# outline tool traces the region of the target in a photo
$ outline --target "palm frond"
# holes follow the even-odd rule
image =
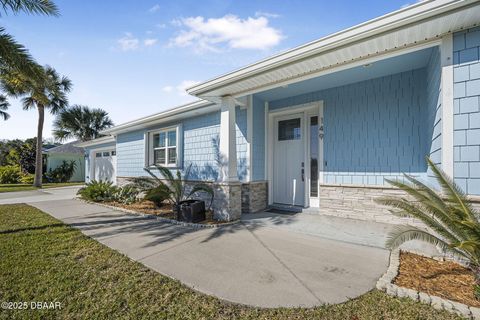
[[[6,97],[2,95],[0,95],[0,118],[3,118],[4,121],[8,120],[10,117],[10,115],[5,111],[7,111],[10,104],[9,103]]]
[[[22,12],[34,14],[39,14],[57,16],[59,15],[59,11],[56,5],[52,1],[48,0],[0,0],[0,3],[5,13],[11,12],[16,13]]]

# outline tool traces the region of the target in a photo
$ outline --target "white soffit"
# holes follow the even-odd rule
[[[239,96],[261,91],[273,85],[278,85],[299,78],[313,77],[318,73],[346,64],[426,43],[439,38],[443,35],[474,26],[480,23],[480,5],[478,0],[437,1],[425,1],[405,9],[400,10],[338,33],[267,59],[212,80],[200,84],[188,89],[189,93],[211,101],[216,101],[219,97],[227,95]]]

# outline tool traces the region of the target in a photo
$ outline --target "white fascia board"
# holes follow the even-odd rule
[[[214,111],[221,108],[209,101],[200,100],[187,104],[145,117],[124,123],[102,131],[101,134],[109,134],[118,135],[116,134],[147,128],[157,124],[164,123],[202,114]]]
[[[77,144],[73,145],[77,147],[81,147],[85,148],[107,143],[114,142],[116,141],[115,137],[110,135],[108,136],[99,138],[87,141],[77,143]]]
[[[478,0],[432,0],[428,1],[423,1],[413,5],[382,16],[322,38],[260,61],[237,70],[220,76],[186,89],[188,93],[197,96],[219,87],[241,79],[250,77],[256,74],[264,72],[320,53],[329,50],[362,40],[373,37],[391,30],[397,29],[432,17],[453,10],[478,2]]]

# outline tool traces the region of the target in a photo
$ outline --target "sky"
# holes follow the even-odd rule
[[[284,0],[191,0],[153,1],[115,0],[53,0],[59,8],[61,16],[55,17],[20,14],[1,14],[0,23],[17,41],[25,46],[40,64],[49,65],[72,80],[74,86],[68,96],[70,105],[79,104],[105,109],[116,125],[189,102],[197,99],[186,94],[185,88],[228,72],[272,55],[401,8],[410,4],[407,0],[331,1],[310,0],[306,1]],[[0,139],[28,138],[36,136],[37,114],[35,110],[24,111],[19,102],[12,99],[9,111],[11,118],[6,121],[0,120]],[[44,127],[44,138],[50,138],[54,116],[47,114]]]

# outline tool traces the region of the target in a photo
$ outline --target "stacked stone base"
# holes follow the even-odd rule
[[[343,185],[320,185],[320,214],[329,215],[347,218],[387,223],[396,224],[408,224],[419,225],[420,223],[414,219],[397,217],[390,212],[388,207],[379,204],[374,200],[385,196],[404,197],[405,193],[399,189],[388,187],[371,187]]]
[[[223,221],[231,221],[240,219],[241,213],[249,213],[262,211],[267,207],[268,195],[267,182],[263,181],[253,182],[248,183],[234,182],[225,183],[223,182],[201,182],[211,185],[214,191],[214,198],[211,206],[214,212],[214,218]],[[210,205],[211,198],[208,194],[200,192],[196,195],[199,199],[204,200],[207,206]],[[132,178],[126,177],[117,177],[117,185],[122,186],[130,183]],[[200,181],[187,181],[187,186],[192,186]]]

